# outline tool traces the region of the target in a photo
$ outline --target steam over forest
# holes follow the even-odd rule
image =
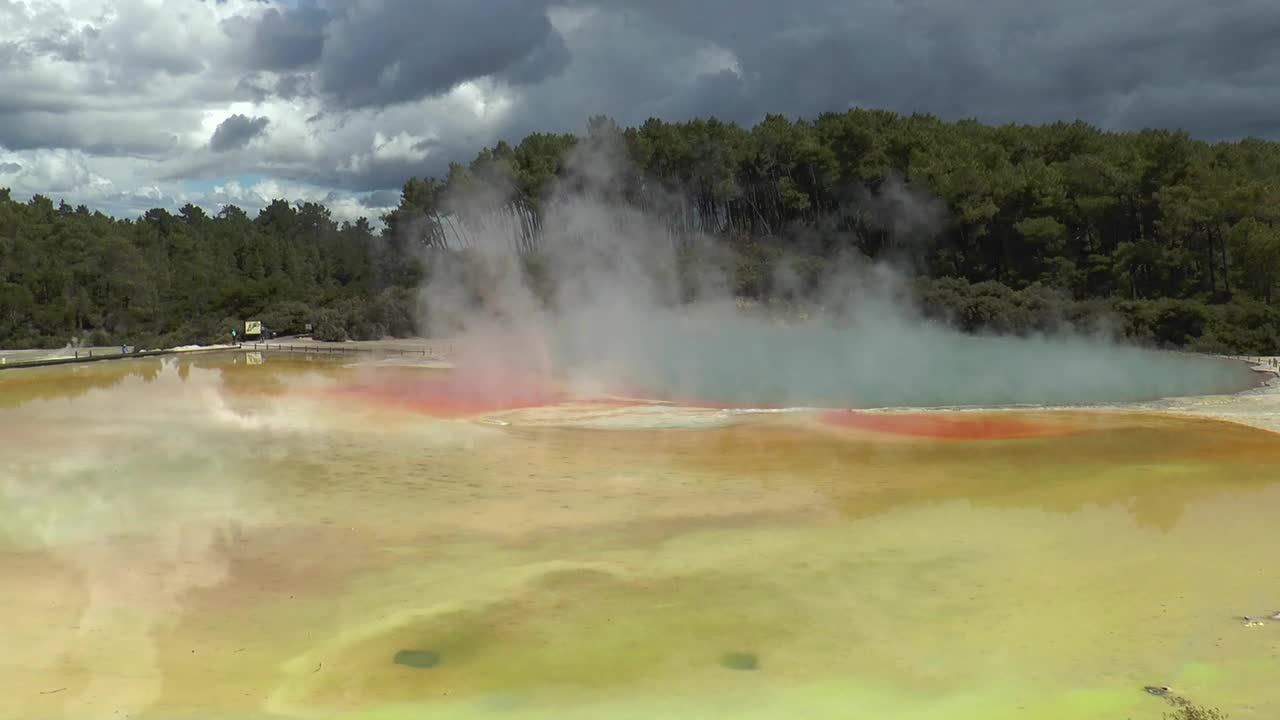
[[[733,293],[743,299],[790,304],[843,265],[838,260],[853,253],[890,261],[912,273],[911,290],[924,314],[970,331],[1018,334],[1104,328],[1151,346],[1229,353],[1273,353],[1280,349],[1280,185],[1280,144],[1254,139],[1210,145],[1178,131],[1105,132],[1082,122],[1000,127],[859,109],[795,121],[773,114],[750,129],[712,119],[675,123],[653,119],[624,130],[605,117],[591,118],[582,136],[537,133],[481,151],[469,164],[451,163],[445,178],[408,178],[399,205],[376,230],[367,220],[337,223],[323,205],[276,200],[253,216],[230,205],[211,216],[196,206],[150,210],[136,220],[120,219],[38,195],[23,203],[0,189],[0,347],[131,344],[148,347],[229,340],[231,330],[252,317],[284,335],[314,324],[317,338],[333,340],[415,335],[433,299],[418,294],[428,271],[460,273],[478,302],[484,299],[484,274],[474,271],[477,238],[500,230],[537,288],[555,282],[546,269],[540,220],[551,188],[584,181],[603,197],[643,209],[677,246],[684,237],[709,237],[725,249]],[[593,181],[569,172],[569,155],[585,143],[615,151],[624,170]]]

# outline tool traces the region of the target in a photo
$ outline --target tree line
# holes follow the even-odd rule
[[[275,200],[252,218],[236,206],[225,206],[215,217],[190,204],[175,214],[154,208],[135,220],[121,220],[37,195],[25,204],[12,200],[8,191],[0,190],[0,345],[61,347],[70,342],[91,345],[127,344],[142,347],[230,341],[232,330],[243,330],[244,319],[257,319],[282,332],[301,331],[308,322],[357,327],[367,335],[413,333],[410,289],[417,281],[413,266],[404,264],[390,245],[363,220],[338,225],[322,205]]]
[[[420,319],[415,290],[433,264],[464,274],[478,233],[504,233],[532,276],[540,272],[547,199],[554,189],[583,184],[656,217],[673,237],[710,236],[732,251],[732,289],[739,296],[768,302],[795,292],[795,284],[777,282],[783,264],[809,288],[838,270],[837,258],[849,253],[909,262],[917,277],[913,291],[924,312],[971,331],[1026,332],[1109,328],[1144,343],[1206,351],[1259,354],[1280,351],[1280,185],[1280,144],[1254,139],[1228,143],[1203,143],[1180,131],[1106,132],[1082,122],[1002,126],[859,109],[802,120],[772,114],[751,128],[707,118],[675,123],[654,119],[623,129],[605,116],[592,117],[582,135],[537,133],[481,150],[470,163],[451,162],[444,178],[408,178],[397,206],[376,232],[366,220],[336,223],[323,205],[276,200],[252,217],[233,205],[212,216],[189,204],[176,214],[157,208],[134,220],[121,220],[38,196],[23,204],[0,190],[0,345],[63,345],[73,337],[99,344],[179,344],[224,338],[250,316],[286,333],[313,324],[321,337],[336,339],[412,334]],[[596,176],[572,163],[575,148],[607,152],[618,171]]]

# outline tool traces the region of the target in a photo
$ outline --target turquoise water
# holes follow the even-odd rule
[[[1152,351],[1086,338],[1048,339],[968,336],[943,327],[863,319],[842,326],[823,321],[782,327],[736,317],[707,316],[680,322],[643,317],[605,334],[566,331],[552,344],[553,364],[568,375],[595,378],[648,396],[752,406],[885,407],[1032,404],[1064,405],[1142,401],[1177,396],[1236,392],[1259,384],[1259,376],[1242,363],[1214,357]]]

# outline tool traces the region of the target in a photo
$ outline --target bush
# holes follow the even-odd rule
[[[1163,345],[1171,347],[1181,347],[1202,336],[1209,317],[1208,308],[1202,303],[1191,300],[1180,300],[1165,298],[1154,302],[1153,328],[1156,341]]]
[[[333,308],[337,318],[337,322],[342,325],[348,337],[355,340],[370,340],[381,339],[385,333],[385,326],[379,322],[376,303],[366,302],[359,298],[347,298],[336,304]]]
[[[555,293],[555,288],[550,266],[545,256],[538,254],[530,254],[521,257],[523,277],[536,298],[546,305],[553,303]]]
[[[1216,306],[1211,316],[1206,334],[1237,354],[1270,355],[1280,352],[1280,309],[1254,301],[1245,301]]]
[[[84,344],[93,347],[111,346],[115,344],[111,335],[102,329],[96,329],[89,333],[84,339]]]
[[[398,338],[413,337],[417,335],[415,291],[397,287],[385,289],[377,296],[373,313],[374,322],[382,326],[380,336],[388,335]]]
[[[1197,299],[1115,300],[1100,299],[1076,300],[1060,290],[1035,283],[1019,291],[995,282],[970,283],[959,278],[921,279],[916,284],[917,297],[925,317],[946,322],[966,332],[991,332],[1019,335],[1036,332],[1052,333],[1070,329],[1084,334],[1110,330],[1138,344],[1223,354],[1271,355],[1280,352],[1280,308],[1249,300],[1214,305]]]
[[[140,334],[133,338],[131,345],[131,352],[138,353],[149,350],[159,349],[163,347],[163,342],[161,338],[157,333],[150,332]]]
[[[312,308],[305,303],[298,301],[284,301],[272,305],[265,311],[259,315],[259,319],[269,331],[285,335],[295,335],[305,333],[307,324],[312,322],[313,312]]]
[[[350,338],[342,318],[335,309],[324,309],[317,313],[312,335],[313,339],[326,342],[345,342]]]

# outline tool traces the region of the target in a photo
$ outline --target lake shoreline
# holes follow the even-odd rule
[[[73,348],[50,351],[33,350],[29,349],[0,351],[0,369],[15,369],[134,359],[151,357],[201,353],[236,351],[241,346],[228,344],[204,346],[193,345],[170,348],[125,352],[121,352],[119,348]]]
[[[1142,401],[1121,401],[1110,403],[972,405],[917,407],[871,407],[853,409],[859,412],[882,413],[965,412],[1071,411],[1148,412],[1218,419],[1280,434],[1280,356],[1215,356],[1224,360],[1243,363],[1261,378],[1254,386],[1232,393],[1179,396]],[[325,354],[331,352],[367,354],[381,362],[398,355],[420,354],[432,368],[447,369],[457,366],[459,340],[452,338],[386,338],[379,340],[326,342],[303,336],[278,338],[264,342],[200,346],[192,345],[120,354],[117,348],[68,348],[46,351],[32,349],[0,351],[0,369],[11,369],[201,353],[229,352],[284,351]],[[94,352],[92,357],[74,357],[77,353]],[[15,360],[24,356],[31,359]]]

